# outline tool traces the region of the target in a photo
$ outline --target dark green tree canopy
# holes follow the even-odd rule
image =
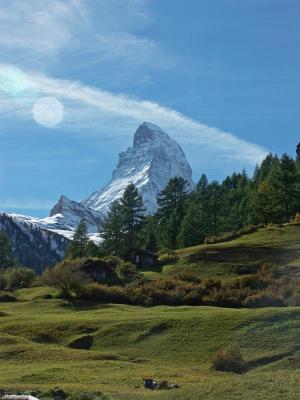
[[[0,230],[0,269],[6,269],[15,265],[16,261],[13,255],[13,251],[11,242],[8,237],[3,230]]]
[[[79,257],[83,257],[87,255],[87,250],[89,242],[89,238],[87,232],[87,228],[86,223],[82,220],[81,220],[78,225],[68,249],[67,248],[66,257],[69,258],[74,259]]]

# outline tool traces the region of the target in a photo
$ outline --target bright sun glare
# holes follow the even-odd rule
[[[40,97],[36,102],[33,107],[33,115],[36,122],[41,125],[45,126],[49,128],[53,127],[60,123],[63,119],[64,113],[64,108],[61,102],[57,98],[53,97]]]

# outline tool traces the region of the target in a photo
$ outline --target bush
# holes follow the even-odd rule
[[[251,226],[246,226],[240,229],[238,232],[239,235],[244,235],[253,233],[257,231],[258,230],[258,226],[254,225],[249,225]]]
[[[239,237],[240,235],[236,232],[227,232],[217,236],[206,237],[204,243],[207,244],[213,244],[225,242],[233,240]]]
[[[232,372],[241,374],[241,373],[245,372],[246,368],[246,364],[240,351],[239,347],[233,347],[226,350],[220,350],[216,352],[213,356],[212,360],[213,368],[218,371],[228,372]]]
[[[122,259],[116,256],[106,256],[101,258],[101,261],[106,264],[109,269],[114,270],[116,269],[118,265],[119,265],[123,262]]]
[[[1,272],[0,277],[0,290],[14,290],[20,288],[25,288],[31,286],[36,278],[35,270],[23,267],[11,267]]]
[[[120,281],[124,283],[128,283],[132,282],[136,280],[140,277],[140,273],[138,271],[136,266],[130,262],[123,262],[116,267],[116,273],[117,277]]]
[[[88,301],[102,302],[107,303],[127,303],[124,288],[119,286],[109,286],[101,284],[95,283],[90,283],[86,285],[80,296],[80,299]]]
[[[292,222],[298,224],[300,224],[300,213],[298,212],[295,216]]]
[[[255,274],[256,275],[249,275],[242,277],[236,278],[229,282],[229,287],[232,288],[237,289],[241,289],[248,288],[254,290],[259,290],[264,289],[268,286],[268,282],[262,279],[261,279],[259,275]]]
[[[262,292],[263,293],[258,293],[253,295],[246,298],[244,302],[244,306],[251,308],[268,307],[281,307],[286,306],[286,304],[282,296],[277,294],[272,293]]]
[[[178,256],[175,252],[171,251],[167,251],[169,252],[165,252],[159,255],[158,261],[161,265],[165,265],[170,264],[177,262],[178,258]]]
[[[8,269],[7,269],[5,273],[7,281],[7,283],[6,288],[10,290],[29,287],[34,281],[36,277],[35,271],[33,269],[22,267],[13,267]]]
[[[85,286],[90,280],[87,275],[83,272],[78,264],[76,264],[76,260],[69,260],[67,259],[56,265],[53,268],[45,270],[41,278],[41,283],[56,289],[60,297],[65,299],[70,300],[74,297],[79,297],[83,291]]]

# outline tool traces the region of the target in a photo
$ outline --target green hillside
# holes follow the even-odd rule
[[[147,308],[118,305],[86,305],[71,306],[61,300],[42,299],[49,289],[24,289],[17,293],[22,301],[1,304],[0,341],[0,387],[24,390],[40,389],[45,392],[53,387],[61,387],[72,393],[83,392],[103,392],[113,399],[239,399],[267,399],[298,398],[300,394],[300,384],[297,378],[300,366],[299,338],[300,320],[300,308],[246,310],[239,310],[204,307],[162,307]],[[214,372],[211,368],[211,356],[217,349],[238,344],[249,365],[249,371],[242,375]],[[166,392],[149,392],[143,388],[135,389],[134,385],[139,385],[144,376],[178,383],[182,388]],[[73,349],[79,346],[85,349]]]
[[[103,392],[109,399],[216,400],[237,400],[299,398],[300,347],[299,343],[300,311],[299,307],[247,309],[178,306],[140,307],[114,304],[78,303],[71,305],[62,300],[55,299],[53,289],[39,287],[15,291],[18,301],[14,303],[0,303],[0,387],[16,390],[42,390],[38,397],[45,398],[49,390],[59,386],[74,396],[81,392]],[[300,225],[289,224],[282,226],[269,226],[230,242],[192,247],[178,251],[178,261],[157,271],[144,272],[153,278],[186,272],[195,274],[200,277],[217,277],[224,279],[254,271],[263,263],[270,262],[297,279],[300,265]],[[211,358],[216,350],[238,345],[247,363],[247,372],[241,375],[217,372],[212,369]],[[169,391],[148,391],[141,386],[144,376],[179,384],[182,388]]]
[[[282,225],[271,225],[258,229],[256,232],[244,235],[231,241],[215,244],[203,245],[182,249],[176,252],[179,258],[177,262],[163,267],[164,268],[154,271],[146,271],[145,275],[150,278],[158,278],[165,275],[188,273],[201,277],[216,277],[224,279],[244,274],[256,272],[257,268],[265,263],[270,263],[281,268],[289,266],[294,267],[300,267],[300,224],[286,224]]]

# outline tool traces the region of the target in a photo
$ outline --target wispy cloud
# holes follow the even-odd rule
[[[1,211],[2,210],[40,210],[42,211],[51,209],[53,207],[54,201],[46,201],[38,199],[26,197],[27,198],[19,198],[5,199],[0,201],[0,213]]]
[[[259,146],[241,139],[231,133],[225,132],[217,128],[210,127],[177,111],[153,102],[137,99],[121,94],[116,94],[93,87],[86,86],[81,83],[67,80],[54,79],[43,74],[18,70],[12,69],[17,77],[23,76],[25,84],[22,91],[17,94],[19,100],[24,92],[28,98],[33,99],[37,96],[53,96],[59,99],[65,106],[65,120],[61,128],[84,135],[92,135],[98,137],[107,137],[112,134],[119,135],[132,135],[132,129],[145,120],[150,121],[159,125],[182,143],[196,145],[202,150],[215,154],[220,158],[238,161],[245,165],[254,165],[260,162],[266,154],[266,150]],[[15,106],[11,111],[14,115],[18,114],[20,118],[32,118],[31,111],[32,106],[29,102],[26,106],[21,102],[17,114]],[[6,65],[0,65],[0,75],[5,71],[6,75],[11,67]]]
[[[99,64],[104,61],[119,62],[136,66],[147,65],[152,68],[171,68],[175,62],[173,57],[169,56],[158,42],[142,35],[140,30],[152,20],[146,12],[145,0],[99,0],[95,2],[91,0],[28,0],[24,1],[14,0],[0,0],[0,42],[2,62],[17,62],[21,65],[37,66],[47,68],[48,64],[58,60],[64,63],[67,54],[74,54],[90,59],[90,62]]]
[[[76,24],[83,24],[84,20],[84,12],[80,1],[38,0],[21,1],[15,0],[2,0],[0,3],[0,42],[3,58],[6,52],[10,52],[15,55],[18,52],[39,55],[43,55],[48,58],[54,55],[62,48],[69,44],[72,39],[74,29]]]

